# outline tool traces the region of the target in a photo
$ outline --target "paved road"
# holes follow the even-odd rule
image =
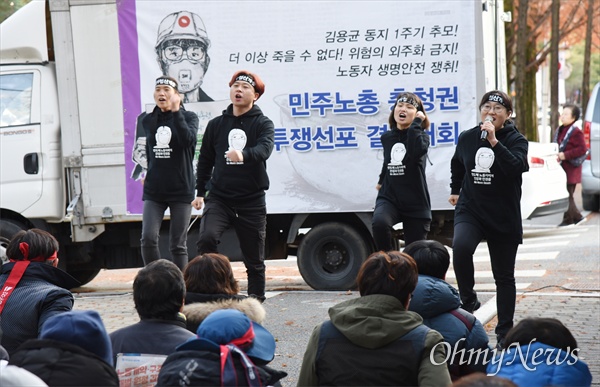
[[[557,229],[553,227],[528,228],[523,246],[519,250],[517,261],[517,272],[518,294],[516,320],[531,316],[559,318],[571,329],[581,349],[580,356],[591,368],[595,385],[600,385],[600,269],[598,265],[598,249],[600,214],[593,214],[585,225]],[[267,280],[268,298],[264,305],[267,311],[266,327],[273,333],[277,340],[277,355],[271,366],[287,371],[289,375],[283,382],[284,387],[296,384],[303,353],[309,336],[314,326],[327,318],[327,311],[330,306],[349,298],[358,296],[357,292],[320,292],[311,290],[304,282],[298,272],[293,257],[288,260],[267,262]],[[139,269],[119,270],[103,271],[94,281],[82,288],[76,296],[75,309],[94,309],[100,312],[109,332],[138,320],[133,305],[131,290],[133,279]],[[495,306],[493,281],[490,272],[486,246],[482,243],[475,255],[477,288],[482,299],[486,303],[476,314],[485,325],[491,343],[495,345]],[[244,268],[240,262],[234,262],[234,270],[243,290],[246,285]],[[448,281],[455,284],[453,275],[450,269]]]

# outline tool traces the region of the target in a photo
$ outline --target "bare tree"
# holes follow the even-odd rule
[[[554,129],[558,127],[558,116],[559,118],[558,109],[559,100],[558,91],[558,80],[559,60],[558,56],[559,52],[559,43],[560,35],[559,28],[560,6],[560,0],[552,0],[552,5],[551,9],[552,15],[551,25],[550,70],[550,108],[551,114],[550,127]]]

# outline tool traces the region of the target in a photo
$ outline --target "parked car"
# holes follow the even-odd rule
[[[523,174],[522,194],[521,205],[522,219],[527,219],[559,213],[564,213],[568,207],[568,193],[566,189],[566,175],[563,169],[557,161],[558,145],[555,143],[549,143],[529,142],[528,158],[529,164],[529,171]]]
[[[591,94],[585,111],[585,115],[583,123],[583,131],[587,147],[590,151],[587,160],[585,160],[582,166],[582,202],[584,210],[593,211],[600,211],[600,82],[595,85]]]

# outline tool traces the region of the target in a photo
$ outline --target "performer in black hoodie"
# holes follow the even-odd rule
[[[156,105],[152,113],[146,115],[141,121],[146,137],[146,154],[148,158],[148,169],[144,183],[143,198],[144,202],[142,226],[141,251],[145,265],[161,258],[158,244],[160,228],[166,208],[170,208],[170,245],[171,259],[182,271],[188,262],[187,245],[187,230],[191,216],[191,202],[194,198],[194,176],[193,165],[199,120],[195,113],[186,111],[181,102],[181,97],[177,90],[177,81],[172,77],[162,76],[156,79],[154,94]]]
[[[372,221],[372,227],[377,250],[388,251],[395,249],[392,242],[392,228],[396,223],[403,222],[404,239],[406,245],[418,240],[426,239],[430,229],[431,215],[431,207],[425,172],[425,165],[430,141],[429,136],[425,131],[429,126],[429,121],[427,117],[421,100],[417,95],[407,92],[403,92],[398,95],[394,108],[389,115],[389,129],[381,137],[384,160],[376,189],[379,190]]]
[[[196,198],[191,204],[197,209],[204,208],[200,228],[197,254],[216,253],[222,234],[229,226],[233,226],[238,237],[248,277],[248,294],[264,302],[265,286],[265,270],[264,259],[266,224],[266,209],[265,192],[269,187],[269,180],[266,169],[266,161],[271,154],[274,146],[274,124],[254,103],[264,93],[265,85],[256,74],[243,70],[235,73],[229,83],[231,103],[222,115],[210,120],[203,137],[197,168]]]
[[[517,248],[522,242],[523,233],[520,206],[522,179],[522,174],[529,170],[527,157],[528,141],[517,129],[509,118],[512,113],[512,101],[506,93],[495,90],[485,94],[480,102],[479,108],[482,122],[475,127],[461,133],[451,164],[451,194],[448,202],[455,206],[453,251],[453,264],[464,310],[472,312],[480,307],[474,287],[474,275],[473,254],[481,240],[486,239],[490,255],[492,270],[497,288],[497,307],[498,323],[495,330],[498,346],[502,347],[505,335],[513,325],[516,296],[516,290],[514,273]]]

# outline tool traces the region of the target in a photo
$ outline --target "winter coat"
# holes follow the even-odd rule
[[[418,313],[423,319],[423,323],[430,328],[439,332],[450,346],[453,353],[457,353],[464,348],[467,352],[464,358],[469,364],[459,364],[461,359],[458,354],[454,362],[448,362],[449,369],[453,379],[474,372],[486,372],[485,356],[473,357],[472,359],[468,357],[469,350],[480,350],[483,355],[489,352],[488,336],[481,322],[472,314],[460,309],[461,303],[458,291],[444,280],[426,275],[419,275],[419,280],[409,305],[409,310]]]
[[[74,303],[74,297],[69,290],[81,285],[77,280],[65,272],[50,265],[42,262],[31,262],[6,303],[0,319],[1,328],[3,333],[1,344],[11,356],[19,345],[29,339],[37,338],[45,321],[56,314],[71,311]],[[14,266],[14,262],[3,264],[0,270],[0,290],[4,285]]]
[[[313,330],[304,355],[298,382],[298,386],[339,385],[411,385],[446,386],[452,383],[445,362],[446,354],[442,337],[439,333],[424,326],[422,318],[416,313],[407,311],[399,300],[392,296],[375,294],[348,300],[329,308],[330,320],[320,324]]]
[[[112,344],[114,359],[114,363],[116,366],[116,359],[119,353],[139,353],[144,354],[167,355],[175,352],[176,347],[196,335],[185,329],[185,322],[173,320],[145,319],[135,324],[121,328],[113,332],[109,336]]]
[[[184,202],[191,203],[195,196],[194,191],[194,170],[193,163],[197,138],[199,119],[195,113],[186,111],[183,107],[177,112],[163,112],[156,106],[152,113],[146,115],[142,120],[142,124],[146,139],[146,154],[148,162],[148,166],[143,189],[143,200],[149,200],[159,202]]]
[[[203,136],[197,167],[197,175],[196,188],[198,197],[205,197],[207,192],[219,198],[229,205],[240,205],[249,206],[265,204],[265,192],[269,187],[269,180],[266,167],[266,161],[271,155],[274,145],[274,123],[262,113],[261,109],[255,105],[247,112],[239,116],[233,116],[233,105],[229,105],[222,115],[210,120]],[[228,163],[224,155],[230,148],[235,149],[241,148],[243,159],[243,163]]]
[[[31,372],[39,377],[50,386],[119,386],[118,376],[113,366],[107,363],[98,356],[75,345],[60,341],[44,339],[35,339],[27,342],[22,345],[11,355],[10,364],[21,367]]]
[[[378,193],[377,200],[385,200],[391,203],[405,216],[423,219],[431,219],[431,202],[426,179],[425,168],[430,140],[429,136],[421,127],[421,119],[416,117],[410,127],[404,131],[394,127],[384,133],[381,137],[384,161],[378,182],[381,186]]]
[[[216,294],[216,295],[192,293],[186,293],[186,303],[182,312],[186,317],[187,329],[195,334],[199,325],[210,313],[220,309],[236,309],[247,315],[249,319],[260,324],[264,322],[266,315],[265,309],[257,299],[238,295],[232,295]],[[205,300],[202,302],[196,302],[188,303],[192,300]]]
[[[485,227],[483,231],[487,239],[499,239],[522,243],[522,220],[520,203],[522,192],[522,174],[529,169],[527,156],[528,150],[528,141],[511,122],[507,121],[504,127],[496,132],[497,143],[493,148],[488,141],[481,141],[481,128],[477,126],[461,133],[451,163],[451,194],[460,195],[455,208],[454,224],[475,219]]]
[[[582,166],[575,166],[568,161],[583,155],[587,149],[583,132],[579,128],[575,127],[570,136],[564,150],[565,160],[561,161],[561,165],[567,176],[567,184],[576,184],[581,183],[582,173]],[[567,126],[562,125],[558,128],[555,134],[556,142],[561,146],[571,125]]]
[[[510,380],[518,386],[526,387],[565,386],[591,386],[592,377],[588,365],[573,354],[539,342],[534,342],[527,345],[518,346],[518,344],[511,345],[504,351],[496,354],[492,361],[488,363],[487,370],[488,375],[495,375]]]

